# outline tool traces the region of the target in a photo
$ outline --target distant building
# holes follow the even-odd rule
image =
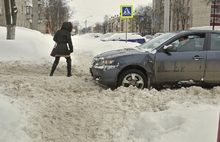
[[[174,31],[187,30],[192,27],[207,26],[211,26],[213,22],[214,12],[214,6],[213,2],[208,3],[204,1],[200,0],[170,0],[169,18],[169,29],[170,31]],[[153,24],[153,28],[155,32],[163,32],[164,18],[164,2],[167,0],[153,0],[153,18],[154,16]],[[218,18],[218,14],[220,17],[220,6],[217,1],[216,6],[216,16],[215,25],[219,25],[220,23],[220,19]]]
[[[0,3],[0,26],[2,26],[6,24],[6,22],[4,12],[4,5],[3,0],[1,0]]]
[[[17,22],[16,26],[24,27],[27,28],[39,31],[43,33],[45,33],[44,17],[42,11],[43,13],[44,8],[43,3],[44,0],[16,0],[15,2],[18,10],[17,17]],[[4,0],[0,0],[0,26],[6,26],[5,10],[4,5]]]
[[[123,32],[123,25],[120,23],[124,21],[118,16],[120,15],[116,15],[112,17],[110,17],[110,19],[108,21],[107,28],[107,32],[118,33]]]
[[[211,7],[211,13],[210,18],[211,16],[210,22],[210,26],[213,26],[213,24],[216,26],[220,26],[220,0],[216,0],[216,2],[215,4],[212,0]],[[215,21],[214,19],[215,17]]]

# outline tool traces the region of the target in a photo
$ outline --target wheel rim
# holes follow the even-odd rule
[[[122,81],[122,86],[123,86],[127,87],[131,85],[137,87],[139,89],[145,88],[144,87],[144,80],[139,74],[135,73],[129,73],[131,74],[127,74]]]

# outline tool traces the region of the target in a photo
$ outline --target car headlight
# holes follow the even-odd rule
[[[97,60],[97,58],[93,60],[93,67],[103,69],[111,69],[117,67],[119,64],[120,63],[112,59],[98,58]]]
[[[114,63],[114,60],[107,59],[102,61],[102,65],[110,65]]]

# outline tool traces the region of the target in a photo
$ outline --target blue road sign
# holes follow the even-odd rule
[[[121,5],[120,8],[120,17],[123,18],[133,18],[133,5]]]
[[[122,16],[131,16],[132,15],[131,8],[132,7],[122,7]]]

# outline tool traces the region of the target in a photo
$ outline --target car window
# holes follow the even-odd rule
[[[183,36],[179,38],[171,43],[176,49],[176,52],[180,52],[195,51],[199,51],[203,50],[204,41],[205,37],[205,34],[195,34],[191,35]]]
[[[211,41],[210,50],[220,50],[220,34],[211,34]]]
[[[163,34],[146,42],[137,47],[137,48],[141,49],[145,51],[150,51],[154,49],[159,46],[159,45],[163,43],[170,38],[177,34],[178,33],[166,33],[164,34]]]

